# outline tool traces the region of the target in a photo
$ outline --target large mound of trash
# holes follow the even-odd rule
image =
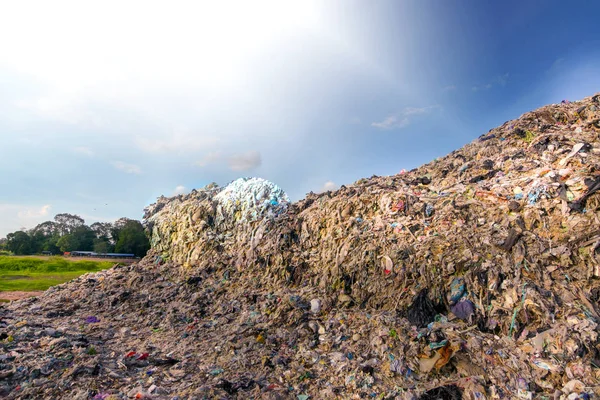
[[[223,188],[213,183],[200,190],[194,190],[189,194],[170,198],[160,197],[157,202],[145,208],[145,221],[151,236],[151,243],[154,250],[161,253],[167,258],[185,266],[197,265],[201,258],[206,260],[205,247],[209,243],[211,248],[231,236],[228,232],[247,229],[260,221],[272,220],[286,212],[290,203],[287,194],[276,184],[260,178],[239,178]]]
[[[123,399],[128,398],[185,399],[514,399],[585,399],[600,396],[600,94],[583,100],[546,106],[493,129],[463,148],[414,170],[393,176],[364,179],[333,192],[310,195],[295,204],[276,185],[255,178],[238,180],[223,189],[213,184],[184,196],[161,198],[146,210],[145,217],[153,248],[141,262],[79,277],[71,282],[51,288],[40,297],[6,304],[0,308],[0,396],[15,398]]]

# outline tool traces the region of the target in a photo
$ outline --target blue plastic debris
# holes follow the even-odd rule
[[[429,217],[433,214],[434,209],[433,205],[429,204],[426,204],[425,211],[426,216]]]
[[[465,294],[465,284],[463,279],[461,278],[455,278],[452,282],[450,286],[450,304],[452,305],[459,301]]]
[[[448,340],[443,340],[439,342],[433,342],[429,344],[430,349],[436,349],[444,347],[448,342]]]
[[[528,204],[531,205],[535,204],[542,196],[547,197],[549,197],[546,188],[543,186],[539,186],[537,187],[532,189],[528,194]]]
[[[463,320],[468,320],[474,314],[475,308],[474,304],[469,300],[463,300],[451,307],[451,312],[459,318]]]

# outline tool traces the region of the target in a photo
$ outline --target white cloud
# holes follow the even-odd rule
[[[135,140],[136,145],[143,151],[149,153],[171,153],[192,152],[201,150],[215,145],[220,140],[214,136],[200,135],[189,132],[180,132],[168,136],[170,136],[168,140],[158,138],[137,136]]]
[[[45,205],[38,209],[34,208],[27,208],[22,210],[17,213],[18,217],[24,219],[34,219],[40,217],[46,216],[48,215],[51,208],[51,205]]]
[[[217,164],[225,164],[226,162],[228,168],[233,171],[247,171],[258,167],[262,164],[262,160],[260,152],[252,150],[245,153],[236,153],[228,155],[221,151],[217,151],[208,153],[200,160],[194,163],[194,165],[201,167]]]
[[[550,67],[546,72],[548,74],[556,72],[562,68],[564,63],[565,59],[561,57],[555,60]]]
[[[89,157],[93,157],[94,156],[94,152],[88,147],[83,146],[79,146],[74,148],[73,151],[78,154]]]
[[[223,157],[224,157],[222,152],[211,152],[206,155],[200,160],[194,163],[194,165],[202,167],[204,167],[208,165],[213,164],[217,162],[222,161]]]
[[[141,168],[139,166],[132,164],[127,163],[120,161],[115,161],[111,162],[111,164],[115,168],[129,174],[141,174],[142,172]]]
[[[257,3],[221,2],[182,2],[167,8],[141,1],[121,2],[110,0],[94,5],[85,5],[80,2],[58,0],[52,4],[36,2],[37,15],[32,15],[30,2],[14,2],[4,8],[0,20],[0,36],[7,37],[12,33],[17,40],[4,43],[0,61],[15,69],[62,88],[86,88],[101,79],[121,79],[126,82],[128,77],[166,79],[181,81],[190,76],[207,83],[222,84],[244,72],[242,62],[255,52],[271,42],[273,37],[289,30],[310,31],[320,20],[320,11],[315,2],[284,3],[277,1],[262,1]],[[231,14],[231,6],[236,6],[237,13]],[[154,28],[159,24],[164,28],[159,31]],[[112,26],[110,30],[103,29],[108,25]]]
[[[23,229],[30,229],[42,222],[49,219],[48,217],[51,209],[51,205],[33,206],[14,204],[0,204],[0,214],[2,217],[0,220],[0,237],[4,237],[8,233]]]
[[[36,114],[44,118],[55,120],[68,124],[77,124],[80,120],[79,115],[69,103],[69,99],[64,98],[62,95],[57,94],[53,96],[47,96],[30,99],[20,99],[15,101],[14,104],[18,108],[32,111]]]
[[[430,106],[418,108],[414,107],[408,107],[404,109],[401,113],[390,115],[382,121],[378,122],[373,122],[371,126],[384,130],[400,129],[405,127],[409,125],[411,121],[410,117],[417,115],[428,113],[435,109],[439,108],[438,104],[433,106]]]
[[[499,76],[494,79],[494,83],[495,83],[501,86],[506,86],[509,77],[509,73],[505,73],[505,74]]]
[[[505,87],[507,83],[509,78],[509,73],[505,73],[505,74],[497,76],[496,77],[492,79],[492,81],[486,84],[475,86],[472,87],[472,91],[475,92],[492,89],[491,88],[495,85],[501,86]]]
[[[417,108],[413,107],[409,107],[404,110],[403,115],[407,116],[412,115],[424,114],[436,108],[439,108],[439,106],[429,106],[425,107]]]
[[[408,126],[410,122],[408,118],[401,118],[399,121],[398,117],[392,115],[387,117],[383,121],[379,122],[374,122],[370,125],[377,128],[386,130],[404,128],[402,127]]]
[[[448,91],[455,90],[457,87],[454,85],[449,85],[445,87],[441,90],[445,91]]]
[[[321,192],[332,191],[339,189],[339,185],[338,185],[332,181],[328,181],[322,186],[321,191]]]
[[[328,36],[319,29],[327,25],[323,21],[325,9],[316,0],[290,3],[271,0],[256,2],[219,1],[215,2],[179,2],[167,8],[139,0],[124,3],[114,0],[107,0],[97,5],[87,5],[71,0],[58,0],[52,3],[36,2],[36,14],[32,15],[30,2],[11,2],[0,12],[0,37],[14,37],[14,41],[3,41],[0,62],[1,69],[24,79],[28,86],[37,89],[15,94],[10,102],[43,118],[70,124],[119,125],[132,114],[131,109],[142,111],[145,117],[168,126],[185,115],[184,106],[192,109],[193,121],[213,118],[218,113],[226,116],[236,100],[240,100],[246,111],[251,103],[258,110],[262,92],[252,93],[247,89],[262,78],[273,80],[272,68],[259,75],[258,55],[281,49],[284,45],[277,38],[292,34],[312,42],[308,33],[318,33],[318,40],[327,40]],[[167,140],[146,143],[145,148],[154,151],[172,148]],[[176,147],[180,148],[186,142],[179,142]]]
[[[178,185],[175,189],[174,191],[174,195],[178,195],[183,194],[187,191],[186,187],[182,185]]]
[[[484,84],[486,85],[474,86],[472,87],[472,91],[477,92],[477,91],[486,90],[490,89],[492,86],[492,84]]]
[[[65,91],[59,89],[55,91],[39,97],[17,99],[13,103],[17,108],[29,111],[37,116],[47,120],[56,121],[69,125],[74,125],[99,128],[106,125],[106,121],[96,108],[96,103],[106,99],[99,90],[95,95],[89,94],[84,94],[77,91]]]
[[[245,171],[253,169],[261,165],[262,162],[260,153],[257,151],[249,151],[242,154],[236,154],[228,158],[228,162],[229,168],[233,171]]]

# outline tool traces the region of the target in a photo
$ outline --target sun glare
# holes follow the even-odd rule
[[[148,80],[161,80],[199,84],[218,85],[243,75],[245,64],[252,62],[260,51],[278,40],[281,36],[315,28],[319,21],[318,10],[314,2],[287,2],[269,0],[252,2],[230,1],[207,1],[186,3],[116,2],[101,2],[93,6],[86,2],[11,2],[0,17],[0,35],[1,39],[0,67],[34,77],[50,85],[56,85],[67,91],[70,85],[75,89],[103,81]]]

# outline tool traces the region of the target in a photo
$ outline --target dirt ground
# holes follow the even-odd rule
[[[11,301],[18,300],[26,298],[33,297],[37,296],[43,293],[43,291],[33,291],[29,292],[23,291],[8,291],[6,292],[0,292],[0,301]]]

